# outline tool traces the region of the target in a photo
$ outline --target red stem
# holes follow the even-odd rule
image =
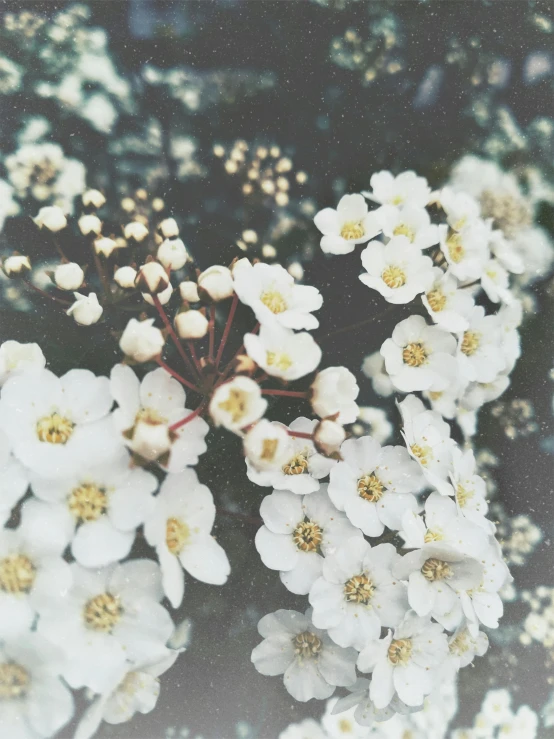
[[[159,365],[163,368],[173,377],[185,386],[198,393],[202,393],[195,385],[191,383],[180,375],[163,361],[161,357],[157,357],[156,360]]]
[[[209,333],[209,359],[211,363],[214,357],[215,337],[215,318],[216,312],[215,303],[212,303],[210,307]]]
[[[181,357],[194,375],[195,373],[195,369],[191,361],[185,352],[183,347],[172,326],[170,321],[161,304],[157,294],[151,293],[153,302],[177,349]]]
[[[70,302],[52,295],[35,285],[30,281],[24,278],[23,282],[28,286],[37,292],[44,297],[57,302],[65,306],[69,306],[73,303]]]
[[[313,440],[313,434],[309,434],[307,433],[288,430],[288,434],[293,437],[308,439]]]
[[[307,392],[294,391],[275,389],[262,389],[262,395],[284,396],[307,399]]]
[[[201,403],[197,409],[189,414],[183,419],[171,425],[169,428],[170,431],[175,431],[193,420],[201,414],[205,407],[206,403]]]
[[[218,350],[215,362],[215,367],[217,368],[221,359],[229,334],[234,318],[235,313],[238,305],[238,296],[235,294],[232,301],[224,331]]]
[[[198,373],[200,376],[202,373],[202,367],[198,358],[194,344],[193,340],[188,340],[187,344],[195,365]]]

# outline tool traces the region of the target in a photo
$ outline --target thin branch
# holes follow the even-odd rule
[[[200,394],[202,393],[199,388],[180,375],[168,365],[163,361],[161,357],[157,357],[156,360],[159,365],[168,372],[168,373],[182,384],[192,390]]]
[[[238,296],[235,294],[232,301],[224,331],[218,350],[215,362],[216,369],[218,367],[228,338],[229,334],[234,318],[235,313],[238,305]]]
[[[171,425],[169,428],[170,431],[175,431],[193,420],[201,414],[205,408],[206,404],[205,402],[202,402],[196,410],[191,413],[181,420]]]
[[[153,302],[177,349],[181,357],[192,373],[193,377],[196,371],[191,361],[185,351],[166,313],[161,304],[157,294],[151,293]]]

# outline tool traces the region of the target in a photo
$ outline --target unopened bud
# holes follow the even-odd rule
[[[73,291],[78,289],[82,284],[84,280],[84,270],[76,263],[71,262],[58,265],[55,270],[54,275],[54,282],[60,289]]]
[[[207,334],[209,323],[205,316],[201,311],[195,310],[188,310],[178,314],[175,319],[175,327],[180,338],[187,339],[198,339],[202,338]]]
[[[92,214],[82,215],[78,222],[79,227],[83,235],[88,235],[92,233],[97,235],[101,233],[102,228],[102,224],[100,220],[96,215]]]
[[[160,293],[164,291],[169,286],[169,279],[164,268],[159,262],[151,261],[140,267],[135,282],[136,286],[141,292]]]

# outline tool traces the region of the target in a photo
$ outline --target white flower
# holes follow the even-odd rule
[[[0,733],[7,739],[40,739],[51,737],[67,724],[73,715],[74,707],[72,693],[60,679],[63,657],[58,650],[36,633],[29,632],[23,634],[0,645],[0,661],[3,671],[3,692],[0,704]]]
[[[165,340],[161,330],[154,326],[154,319],[149,319],[142,321],[132,318],[128,323],[120,339],[119,345],[124,354],[129,357],[138,362],[146,362],[160,355],[165,343]]]
[[[263,472],[274,471],[281,468],[291,457],[293,453],[293,441],[285,426],[277,422],[273,422],[263,419],[257,423],[245,434],[243,444],[245,456],[254,471]]]
[[[462,375],[470,381],[485,383],[492,382],[505,367],[506,363],[501,347],[502,335],[499,318],[494,315],[485,316],[485,309],[481,306],[475,306],[470,315],[468,327],[460,338],[458,348],[458,359]]]
[[[450,272],[461,281],[472,281],[481,277],[485,265],[489,257],[488,243],[490,235],[490,228],[480,219],[470,223],[458,232],[448,232],[446,226],[439,227],[440,235],[441,250],[447,260]]]
[[[419,492],[424,486],[424,480],[418,467],[403,447],[398,446],[381,448],[378,442],[368,436],[357,439],[350,439],[344,442],[341,448],[342,460],[330,470],[329,496],[339,510],[344,510],[350,521],[361,529],[367,536],[376,537],[381,535],[385,527],[396,530],[400,528],[404,512],[417,510],[417,501],[412,493]]]
[[[337,458],[342,444],[346,438],[346,433],[344,427],[339,423],[329,418],[325,418],[318,423],[314,432],[314,442],[318,451],[329,457]]]
[[[73,262],[64,263],[57,266],[54,273],[54,280],[56,284],[60,289],[73,291],[78,289],[82,284],[84,280],[84,272],[78,264]]]
[[[23,276],[31,270],[31,265],[29,257],[21,255],[14,255],[3,260],[2,266],[3,270],[8,277],[14,277]]]
[[[45,600],[62,597],[71,584],[71,574],[68,563],[61,558],[65,545],[56,532],[50,529],[41,517],[43,504],[31,500],[26,502],[22,508],[21,523],[17,529],[0,528],[0,640],[10,639],[32,628],[35,620],[37,606]]]
[[[189,310],[178,313],[174,322],[179,336],[184,339],[198,339],[202,338],[208,333],[209,323],[203,312],[196,310]]]
[[[166,656],[166,643],[173,631],[173,623],[167,611],[159,602],[163,596],[159,566],[149,559],[135,559],[125,563],[96,570],[85,569],[76,563],[70,565],[74,584],[57,603],[46,602],[39,604],[38,632],[65,652],[66,658],[62,674],[72,689],[87,687],[100,694],[110,689],[128,661],[132,663],[153,662]]]
[[[484,479],[476,474],[476,467],[475,458],[472,450],[468,449],[463,452],[456,446],[452,453],[452,469],[450,476],[455,493],[455,497],[458,509],[462,516],[489,533],[494,532],[494,524],[486,519],[488,508],[486,497],[486,484]]]
[[[510,380],[508,376],[503,373],[495,377],[493,381],[486,383],[481,383],[473,382],[468,384],[460,400],[460,406],[458,409],[458,414],[473,413],[487,403],[497,399],[506,391],[510,384]],[[459,424],[460,422],[460,417],[456,417]]]
[[[0,427],[0,488],[2,492],[0,499],[0,525],[2,525],[10,518],[13,508],[25,494],[29,483],[27,470],[15,459],[12,453],[10,441],[4,431]]]
[[[445,418],[450,419],[456,418],[460,408],[460,403],[465,391],[468,386],[468,380],[459,374],[447,388],[441,391],[424,391],[423,396],[430,402],[432,410],[436,411]]]
[[[366,270],[359,278],[365,285],[376,290],[390,303],[398,304],[411,302],[417,295],[429,289],[433,279],[432,260],[415,249],[406,236],[399,235],[394,237],[385,245],[378,241],[371,241],[361,255],[362,264]]]
[[[149,544],[155,548],[161,565],[164,591],[174,608],[179,606],[183,598],[185,582],[183,569],[200,581],[220,586],[226,582],[230,572],[229,562],[223,549],[210,534],[215,518],[215,507],[211,493],[205,485],[200,484],[194,470],[187,469],[180,473],[167,475],[156,498],[156,507],[144,526],[145,537]]]
[[[157,258],[166,269],[173,270],[181,269],[186,263],[188,258],[188,252],[182,240],[175,238],[167,238],[159,247],[157,253]]]
[[[225,266],[215,265],[210,267],[199,275],[197,279],[198,290],[201,297],[206,296],[210,301],[217,302],[229,298],[234,294],[234,289],[233,278],[230,270]]]
[[[191,303],[198,302],[200,299],[198,292],[198,287],[196,283],[192,281],[184,281],[179,284],[180,295],[183,301]]]
[[[469,590],[479,585],[484,570],[477,560],[440,542],[432,542],[403,556],[393,569],[393,575],[407,582],[409,606],[421,617],[431,615],[446,628],[451,630],[459,626],[463,616],[459,597],[461,592]]]
[[[326,484],[320,490],[302,498],[290,492],[276,490],[262,501],[260,512],[265,525],[258,530],[255,541],[256,547],[265,566],[271,569],[280,571],[280,579],[289,591],[298,594],[307,594],[315,581],[321,574],[324,557],[332,553],[345,541],[351,537],[361,536],[360,530],[350,524],[345,515],[338,512],[328,497]]]
[[[38,215],[34,219],[35,223],[41,228],[46,228],[53,232],[58,232],[67,226],[67,219],[61,207],[53,206],[48,206],[46,207],[40,208]]]
[[[179,234],[179,228],[175,219],[173,218],[166,218],[160,222],[159,226],[158,226],[163,236],[167,239],[171,239],[176,238]]]
[[[386,398],[394,393],[394,387],[387,372],[385,370],[385,364],[381,352],[377,351],[372,354],[365,357],[362,366],[362,370],[367,377],[371,380],[373,389],[376,394]]]
[[[260,386],[253,380],[244,376],[236,376],[216,389],[212,396],[209,407],[210,414],[216,426],[223,426],[232,432],[239,432],[246,427],[259,420],[265,413],[267,406],[267,402],[262,396]]]
[[[362,192],[364,196],[380,204],[389,204],[397,206],[410,206],[418,208],[424,208],[430,200],[431,191],[425,178],[417,176],[414,171],[406,171],[394,177],[389,171],[381,171],[372,175],[370,182],[372,192]]]
[[[157,293],[156,297],[160,304],[163,305],[167,304],[171,298],[173,292],[173,288],[170,282],[167,286],[163,291]],[[144,292],[142,294],[143,299],[149,304],[154,306],[154,297],[150,293]]]
[[[322,354],[321,350],[310,334],[304,331],[296,333],[277,324],[263,324],[258,335],[247,333],[244,337],[244,346],[249,357],[268,374],[289,381],[298,379],[314,371],[320,363]]]
[[[287,328],[294,329],[313,329],[318,327],[319,322],[311,313],[321,307],[323,299],[316,287],[297,285],[288,271],[278,264],[269,265],[264,263],[258,263],[252,266],[250,262],[246,261],[234,266],[233,275],[235,291],[241,302],[251,307],[258,321],[262,324],[272,322],[276,322]]]
[[[367,428],[370,436],[374,438],[378,443],[383,444],[391,437],[393,431],[393,427],[391,423],[388,419],[387,414],[383,409],[371,406],[361,406],[359,409],[358,419],[357,420]]]
[[[141,458],[150,461],[156,461],[170,472],[179,472],[188,465],[197,464],[199,456],[206,451],[205,437],[208,431],[208,424],[200,417],[194,418],[174,431],[170,431],[170,426],[187,417],[192,412],[185,407],[186,395],[183,387],[162,368],[147,373],[141,383],[130,367],[117,364],[112,370],[110,378],[111,391],[118,407],[113,414],[114,427],[122,434],[122,442]]]
[[[492,253],[498,260],[503,267],[510,272],[516,274],[523,274],[526,270],[526,266],[523,254],[517,251],[513,241],[507,239],[501,230],[493,230],[490,235],[489,243],[489,247]]]
[[[264,639],[253,651],[251,658],[256,668],[261,674],[274,676],[284,673],[284,685],[288,692],[298,701],[305,702],[313,698],[324,699],[332,695],[336,686],[345,686],[354,682],[356,678],[355,672],[356,652],[352,649],[342,649],[332,642],[324,631],[317,628],[312,624],[310,609],[303,615],[297,611],[279,610],[263,617],[258,624],[258,631]]]
[[[337,722],[340,731],[341,722],[346,713],[347,730],[357,738],[364,739],[368,736],[366,727],[372,726],[379,721],[379,734],[374,735],[380,739],[403,739],[404,728],[395,723],[402,720],[403,715],[421,710],[421,706],[413,707],[408,706],[401,701],[396,694],[386,708],[377,709],[369,696],[370,681],[365,678],[358,678],[355,683],[346,687],[351,693],[343,698],[328,701],[326,715],[322,718],[327,728],[331,723],[330,718]],[[381,735],[383,731],[387,732],[391,728],[391,738],[387,734]],[[402,733],[397,737],[397,730],[402,728]],[[341,737],[339,732],[337,738]],[[386,722],[385,726],[380,725]],[[369,736],[374,736],[372,732]]]
[[[479,561],[483,568],[483,577],[478,586],[467,592],[461,593],[460,598],[469,631],[473,636],[477,635],[479,622],[489,628],[497,628],[499,620],[503,614],[503,604],[498,592],[503,587],[512,581],[508,568],[503,559],[499,543],[491,536],[490,545],[485,553],[480,555]]]
[[[320,244],[323,252],[334,254],[347,254],[353,251],[356,244],[367,242],[381,231],[373,213],[368,213],[368,209],[364,199],[361,194],[343,195],[336,209],[326,208],[318,212],[314,218],[314,223],[323,235]]]
[[[475,656],[482,656],[487,652],[489,645],[489,641],[487,635],[480,630],[476,636],[471,635],[465,624],[462,624],[449,638],[448,642],[450,655],[449,660],[453,667],[457,670],[467,666],[473,662]]]
[[[78,222],[79,228],[83,235],[88,235],[92,233],[98,235],[101,233],[102,227],[102,223],[96,215],[92,214],[85,214],[80,217]]]
[[[107,377],[96,377],[88,370],[74,369],[59,378],[44,369],[10,377],[3,388],[0,403],[0,424],[10,440],[15,457],[33,472],[46,477],[60,477],[69,474],[86,464],[105,461],[117,451],[117,443],[113,434],[111,418],[107,417],[113,403]]]
[[[77,324],[88,326],[98,322],[103,313],[103,309],[98,300],[96,293],[91,293],[87,296],[74,291],[75,301],[66,312],[68,315],[72,315]]]
[[[117,284],[121,287],[125,289],[131,289],[135,287],[135,283],[137,272],[133,267],[128,266],[124,266],[117,269],[114,273],[114,279]]]
[[[87,466],[70,475],[54,480],[34,476],[30,481],[34,494],[44,502],[41,507],[44,525],[66,545],[71,543],[71,551],[75,559],[85,567],[101,567],[125,558],[129,553],[134,542],[136,529],[147,519],[154,507],[153,493],[157,487],[157,480],[153,475],[137,467],[131,469],[129,455],[124,449],[115,460],[97,466]]]
[[[34,369],[41,369],[45,367],[46,360],[42,351],[39,345],[35,343],[21,343],[11,340],[3,342],[0,346],[0,388],[11,375]]]
[[[391,569],[399,558],[394,546],[390,544],[381,544],[372,548],[362,537],[351,537],[324,558],[321,577],[317,578],[310,591],[309,600],[313,610],[313,621],[318,628],[327,629],[329,636],[339,645],[345,647],[352,646],[359,651],[369,640],[378,638],[382,626],[395,626],[400,622],[407,609],[406,589],[402,583],[392,575]]]
[[[515,300],[508,305],[503,305],[498,312],[497,316],[501,326],[502,334],[501,346],[506,362],[504,373],[509,374],[513,369],[517,360],[521,354],[521,345],[519,332],[517,330],[522,321],[523,315],[522,303],[518,300]]]
[[[338,414],[337,421],[342,424],[352,423],[356,420],[359,410],[358,406],[355,401],[359,393],[359,389],[355,377],[347,368],[341,366],[337,367],[329,367],[317,373],[311,387],[311,394],[310,398],[313,410],[321,419]]]
[[[451,467],[452,453],[455,443],[450,437],[450,427],[437,412],[426,409],[422,401],[412,395],[408,395],[398,406],[402,416],[403,426],[403,434],[409,453],[418,463],[427,481],[443,495],[452,495],[452,487],[447,480]]]
[[[102,237],[94,240],[94,249],[97,254],[105,256],[107,258],[109,258],[113,252],[118,246],[117,242],[113,239],[108,237]],[[130,267],[126,268],[121,269],[133,269]]]
[[[305,434],[313,434],[318,421],[301,417],[293,421],[288,428],[290,433],[291,445],[287,450],[289,455],[281,465],[265,469],[258,465],[260,472],[246,459],[248,479],[261,486],[272,487],[279,490],[288,490],[299,495],[309,494],[321,488],[318,480],[328,475],[331,468],[336,462],[318,453],[312,440],[294,436],[295,431]]]
[[[481,285],[487,296],[492,302],[497,303],[501,302],[510,303],[513,298],[509,289],[509,275],[507,271],[497,259],[491,259],[485,264],[483,273],[481,277]]]
[[[426,308],[432,320],[441,328],[447,331],[454,332],[464,331],[469,326],[469,316],[474,305],[474,300],[469,292],[458,288],[458,282],[455,277],[448,272],[444,273],[440,268],[433,268],[434,282],[428,290],[422,297],[422,301]]]
[[[149,232],[147,227],[143,223],[135,221],[125,225],[124,230],[124,235],[125,239],[129,240],[133,240],[140,243],[145,239]]]
[[[418,390],[442,391],[456,378],[458,371],[457,363],[455,358],[456,344],[454,337],[449,333],[435,326],[428,326],[424,318],[414,315],[397,324],[390,339],[386,340],[380,349],[385,361],[385,366],[394,386],[402,392],[410,392]]]
[[[410,611],[392,635],[390,630],[388,636],[369,643],[359,655],[357,666],[363,672],[372,672],[369,695],[377,708],[386,708],[396,693],[401,700],[409,706],[418,706],[422,704],[425,697],[432,691],[437,667],[448,657],[448,645],[446,637],[441,626],[430,622],[429,618],[420,618]]]
[[[170,284],[166,269],[158,262],[150,261],[140,267],[138,271],[135,283],[139,290],[143,292],[155,293],[161,293],[167,289]]]
[[[101,208],[105,203],[106,199],[102,192],[96,189],[91,189],[84,192],[82,196],[82,202],[85,207],[92,206],[97,209]]]
[[[465,192],[458,192],[449,187],[445,187],[440,191],[439,198],[440,204],[447,216],[447,222],[454,231],[460,231],[466,226],[480,218],[480,205],[474,197]]]
[[[413,248],[423,250],[437,244],[439,240],[439,234],[437,226],[431,224],[430,216],[424,207],[409,206],[402,208],[391,205],[384,205],[374,211],[374,215],[382,229],[384,235],[389,239],[401,235],[407,237]]]

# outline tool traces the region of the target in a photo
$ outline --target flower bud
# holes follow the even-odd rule
[[[133,221],[125,226],[124,230],[124,234],[125,238],[129,240],[133,240],[137,242],[142,242],[149,233],[147,227],[143,224],[137,221]]]
[[[133,427],[128,434],[130,446],[133,452],[149,462],[158,460],[170,450],[172,442],[168,424],[159,420],[156,413],[143,412],[139,414],[138,419]]]
[[[176,315],[175,322],[175,327],[180,338],[187,339],[198,339],[202,338],[207,334],[209,322],[201,311],[195,310],[187,310]]]
[[[105,203],[106,199],[102,192],[95,189],[91,189],[82,194],[82,202],[85,207],[92,206],[97,209],[102,207]]]
[[[258,420],[263,416],[267,407],[267,401],[262,397],[259,385],[253,380],[244,376],[238,376],[216,389],[210,402],[209,408],[210,414],[216,426],[222,425],[229,430],[237,432]]]
[[[48,206],[40,209],[38,214],[33,221],[41,228],[45,228],[53,232],[58,232],[67,226],[67,219],[60,207],[56,206]]]
[[[88,326],[98,322],[103,312],[103,308],[99,303],[98,299],[95,293],[90,293],[88,297],[75,291],[74,295],[76,299],[67,311],[67,315],[72,315],[77,324]]]
[[[171,284],[168,284],[166,288],[162,292],[157,293],[157,297],[161,305],[164,305],[168,303],[170,299],[173,292],[173,288]],[[141,293],[144,299],[149,305],[154,305],[154,301],[152,295],[149,293]]]
[[[159,224],[159,228],[163,236],[167,239],[171,239],[176,238],[179,234],[179,228],[175,219],[171,218],[166,218]]]
[[[139,270],[135,282],[136,285],[141,292],[160,293],[166,289],[170,283],[166,272],[164,268],[159,262],[152,261],[145,263]]]
[[[251,267],[252,265],[250,261],[247,257],[240,258],[242,259],[237,259],[232,263],[231,268],[231,272],[234,278],[235,272],[246,266],[247,267]]]
[[[343,424],[352,423],[357,419],[359,409],[355,401],[360,391],[354,376],[346,367],[328,367],[317,374],[311,387],[312,394],[311,401],[313,410],[321,419],[338,413],[338,421]]]
[[[117,247],[117,243],[115,240],[108,237],[102,237],[95,240],[94,244],[94,248],[97,254],[102,255],[108,258]]]
[[[198,276],[198,285],[199,291],[203,298],[206,295],[209,300],[216,302],[223,300],[230,297],[234,294],[233,281],[230,270],[226,267],[218,265],[213,265]]]
[[[285,427],[281,423],[271,422],[266,419],[262,419],[251,429],[247,433],[244,438],[244,453],[249,463],[258,471],[269,471],[278,469],[293,456],[293,442]]]
[[[128,323],[120,339],[119,345],[124,354],[137,362],[146,362],[158,356],[161,352],[165,342],[163,334],[158,328],[153,325],[155,319],[148,319],[142,322],[132,318]]]
[[[97,235],[101,233],[102,228],[102,224],[100,220],[96,215],[92,214],[86,214],[82,215],[78,222],[79,227],[83,235],[88,235],[93,233]]]
[[[137,274],[137,271],[133,268],[129,266],[125,266],[117,269],[114,274],[114,279],[117,284],[121,287],[127,289],[131,289],[135,287],[135,282]]]
[[[188,255],[185,245],[181,239],[167,239],[159,246],[157,254],[157,258],[166,269],[175,270],[181,269],[187,261]]]
[[[340,453],[340,448],[346,437],[345,431],[342,425],[334,420],[330,419],[323,419],[316,427],[314,434],[314,442],[318,450],[326,456],[336,456]]]
[[[82,284],[84,280],[84,270],[76,263],[71,262],[69,263],[64,263],[57,266],[54,273],[54,282],[60,289],[73,291],[78,289]]]
[[[182,300],[191,303],[198,302],[200,299],[198,292],[197,284],[192,281],[182,281],[179,286],[180,293]]]
[[[29,258],[30,257],[18,255],[7,257],[3,262],[3,270],[8,277],[23,277],[31,270],[31,266]]]

